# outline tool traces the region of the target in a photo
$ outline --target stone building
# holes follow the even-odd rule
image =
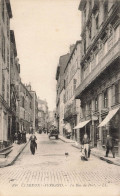
[[[52,110],[54,111],[48,111],[48,129],[50,129],[52,125],[55,125],[56,127],[56,110]]]
[[[29,131],[30,129],[30,125],[31,127],[33,122],[32,115],[32,100],[33,98],[31,94],[28,90],[26,86],[21,82],[20,85],[20,125],[19,130],[22,131],[23,131],[24,128],[28,134]]]
[[[27,90],[29,91],[32,96],[32,111],[31,120],[33,129],[36,131],[38,130],[38,104],[36,92],[32,90],[30,83],[29,85],[26,85]]]
[[[81,129],[80,134],[82,140],[82,133],[87,132],[91,139],[93,147],[104,148],[107,133],[110,133],[116,141],[115,145],[116,151],[120,157],[120,121],[119,123],[120,113],[119,109],[120,105],[120,15],[119,17],[120,9],[120,1],[114,0],[106,1],[96,0],[98,1],[92,0],[87,1],[85,0],[81,0],[79,8],[82,13],[82,30],[81,34],[82,38],[82,47],[81,72],[81,83],[76,90],[76,99],[80,99],[82,108],[81,119],[82,124],[80,125]]]
[[[60,92],[60,96],[59,94],[60,97],[59,102],[60,106],[59,111],[59,131],[61,135],[63,135],[64,121],[64,106],[65,108],[64,104],[65,105],[64,101],[65,95],[65,88],[64,83],[65,77],[65,73],[64,73],[66,65],[68,61],[69,57],[70,54],[68,54],[70,53],[66,54],[62,56],[61,55],[59,59],[60,73],[60,90],[59,88]]]
[[[57,81],[56,88],[56,115],[57,127],[59,131],[59,125],[60,121],[59,123],[60,109],[60,65],[57,66],[56,77],[56,83]]]
[[[81,41],[77,41],[76,44],[71,47],[70,48],[70,54],[64,70],[64,75],[65,73],[64,80],[64,87],[65,91],[64,98],[64,120],[65,128],[70,130],[66,130],[68,131],[71,131],[72,137],[73,140],[79,141],[79,130],[75,129],[72,129],[78,124],[80,117],[80,102],[79,98],[77,101],[75,98],[75,91],[81,82],[81,69],[80,65],[81,55]]]
[[[10,18],[12,18],[12,14],[11,7],[9,0],[0,0],[0,42],[0,144],[1,148],[5,146],[9,145],[10,136],[11,128],[11,119],[10,100]]]
[[[12,29],[10,32],[10,42],[11,40],[10,47],[10,103],[12,119],[11,126],[11,135],[13,136],[19,129],[19,109],[20,111],[19,106],[19,88],[21,79],[20,78],[20,66],[19,61],[17,57],[17,52],[15,38],[14,32]]]
[[[38,127],[42,129],[48,129],[48,105],[46,100],[41,100],[39,97],[37,101],[38,101]]]

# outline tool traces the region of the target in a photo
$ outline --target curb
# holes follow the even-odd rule
[[[81,149],[80,146],[79,146],[72,144],[72,146],[78,149]]]
[[[18,157],[19,157],[22,152],[25,148],[28,145],[29,141],[23,146],[23,148],[21,148],[17,155],[11,160],[10,163],[6,163],[6,164],[0,165],[0,168],[4,168],[5,167],[13,165],[16,160],[17,160]],[[8,162],[9,162],[9,161]]]
[[[60,140],[66,143],[73,143],[74,144],[76,142],[72,141],[68,141],[63,138],[63,139],[59,137]]]

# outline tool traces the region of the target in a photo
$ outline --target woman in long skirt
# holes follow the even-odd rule
[[[30,149],[32,154],[34,155],[35,153],[35,147],[37,150],[37,145],[36,141],[37,139],[34,133],[33,132],[30,138]]]

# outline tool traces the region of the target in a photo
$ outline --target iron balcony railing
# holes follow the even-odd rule
[[[97,77],[113,62],[116,58],[120,56],[120,40],[116,42],[106,54],[107,55],[102,56],[104,57],[100,59],[97,64],[96,63],[94,68],[89,74],[81,83],[76,90],[75,95],[75,97],[77,97],[81,94],[84,89],[85,91],[85,88],[89,86],[96,78]]]

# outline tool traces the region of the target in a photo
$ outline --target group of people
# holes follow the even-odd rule
[[[90,147],[90,139],[89,139],[87,134],[85,133],[83,137],[82,144],[82,154],[81,159],[84,160],[88,161],[88,159],[90,156],[90,150],[91,152]],[[115,157],[115,149],[114,147],[115,143],[115,139],[113,138],[108,134],[107,135],[105,147],[106,147],[106,152],[105,157],[108,157],[109,152],[111,151],[114,159]]]
[[[27,141],[26,136],[26,132],[24,129],[23,131],[19,132],[21,131],[17,131],[13,136],[13,142],[18,143],[16,144],[26,143]]]

